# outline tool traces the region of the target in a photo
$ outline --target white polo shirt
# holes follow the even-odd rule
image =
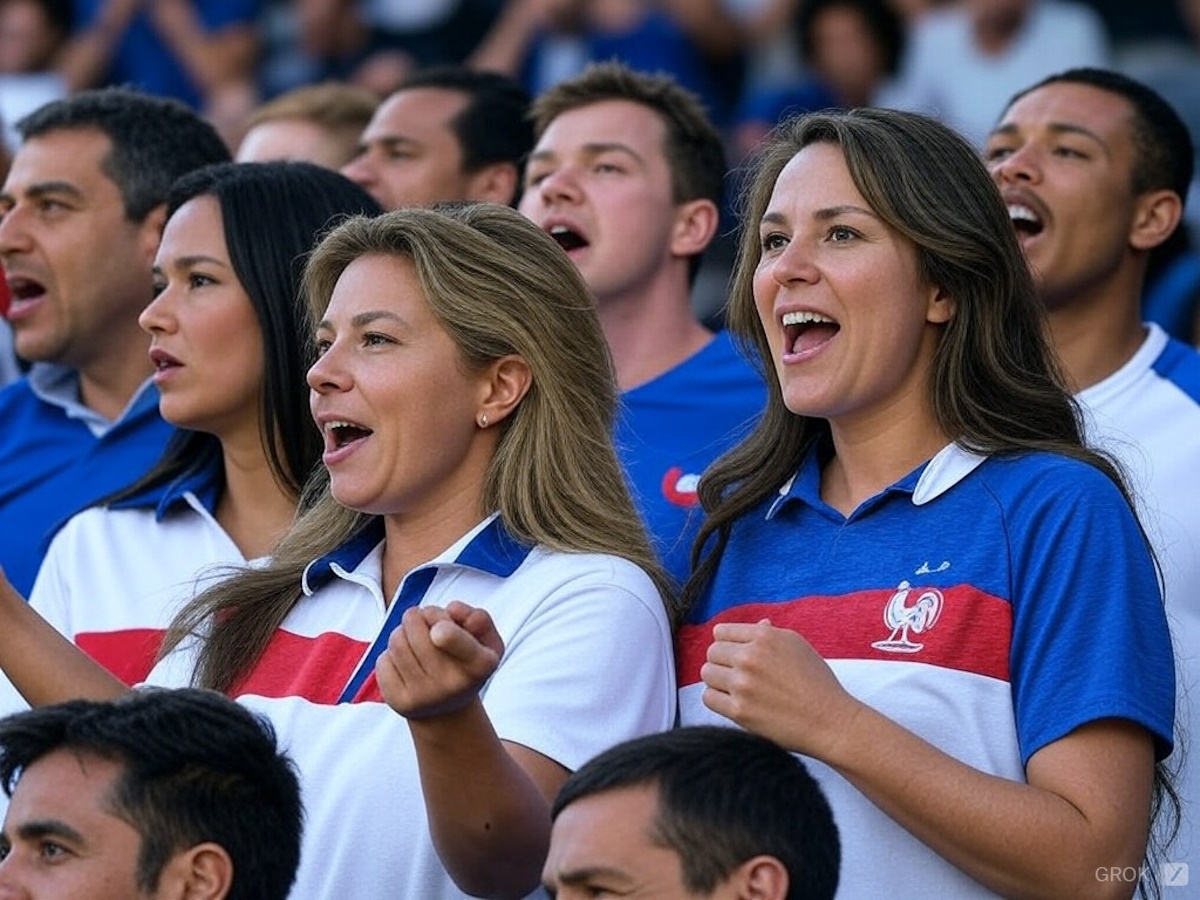
[[[406,721],[383,702],[373,672],[374,658],[408,606],[443,606],[456,599],[489,612],[506,646],[500,665],[481,691],[482,703],[499,738],[531,748],[572,770],[620,740],[671,728],[675,713],[675,681],[670,626],[661,600],[648,575],[628,561],[607,555],[568,553],[516,544],[494,516],[481,523],[435,559],[407,574],[390,606],[381,591],[382,525],[378,523],[334,553],[311,564],[304,574],[305,595],[289,614],[260,661],[233,693],[245,705],[268,716],[300,772],[306,816],[303,850],[294,896],[306,900],[342,900],[349,895],[427,900],[463,897],[443,869],[430,838],[415,754]],[[176,687],[190,682],[195,644],[180,647],[153,670],[148,682]]]

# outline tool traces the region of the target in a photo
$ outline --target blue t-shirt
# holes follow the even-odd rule
[[[735,522],[713,580],[677,637],[681,724],[731,724],[703,705],[700,673],[716,622],[769,622],[800,633],[826,662],[847,692],[947,754],[984,773],[1022,782],[1030,756],[1085,724],[1110,717],[1129,720],[1147,729],[1161,758],[1171,751],[1174,708],[1174,662],[1156,571],[1133,511],[1108,476],[1083,461],[1042,453],[982,458],[952,445],[845,516],[820,500],[820,453],[810,453],[794,479]],[[844,895],[850,897],[993,897],[877,808],[838,772],[816,760],[808,760],[832,807],[842,839]]]
[[[0,563],[10,581],[24,596],[29,593],[53,533],[73,514],[139,478],[158,460],[173,429],[158,415],[158,391],[147,385],[121,418],[98,438],[80,417],[36,395],[26,377],[0,389],[0,491]]]
[[[695,489],[703,470],[747,435],[766,405],[766,386],[758,374],[738,351],[727,332],[719,332],[702,350],[656,379],[624,393],[614,435],[618,455],[626,473],[637,506],[668,572],[682,584],[689,572],[691,548],[702,520]]]

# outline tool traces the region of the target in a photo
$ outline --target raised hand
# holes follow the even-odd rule
[[[446,607],[418,607],[405,611],[400,626],[389,637],[388,648],[377,660],[376,675],[384,699],[394,710],[407,718],[426,718],[445,714],[460,709],[476,697],[481,687],[497,668],[504,650],[504,644],[487,612],[455,600]]]

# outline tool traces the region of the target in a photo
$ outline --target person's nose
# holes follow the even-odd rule
[[[24,209],[14,206],[6,211],[0,212],[0,256],[7,254],[27,251],[32,244],[30,232],[26,226],[26,213]]]
[[[569,202],[575,202],[583,195],[579,179],[579,173],[576,167],[571,165],[563,165],[546,174],[539,180],[536,189],[546,204]]]
[[[176,324],[173,312],[173,293],[169,285],[157,292],[155,297],[142,311],[138,317],[138,324],[143,330],[152,335],[163,333],[174,330]]]
[[[375,182],[376,177],[374,165],[370,158],[370,150],[364,150],[341,167],[340,173],[347,178],[365,189]]]
[[[311,390],[319,394],[333,393],[346,390],[352,381],[349,370],[345,363],[343,350],[335,340],[323,350],[308,370],[306,380]]]
[[[774,258],[771,263],[771,273],[774,280],[783,287],[796,283],[810,284],[818,280],[820,276],[811,251],[799,240],[791,240]]]
[[[999,184],[1026,182],[1037,183],[1041,178],[1041,167],[1039,150],[1030,145],[1023,145],[1007,152],[1001,157],[989,163],[989,168],[994,180]]]

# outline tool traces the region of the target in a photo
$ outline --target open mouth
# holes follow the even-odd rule
[[[364,439],[374,432],[370,429],[348,421],[332,421],[325,424],[324,430],[333,449],[339,449]]]
[[[1044,225],[1040,217],[1030,207],[1020,204],[1009,204],[1007,208],[1012,222],[1019,236],[1035,236],[1043,231]]]
[[[799,354],[817,347],[833,338],[840,329],[840,325],[830,318],[814,312],[788,312],[782,317],[785,353]]]
[[[582,235],[566,226],[559,225],[551,228],[548,232],[553,239],[567,252],[588,246],[589,243]]]
[[[158,348],[152,348],[149,355],[152,364],[156,370],[160,372],[170,369],[180,367],[181,363],[171,355]]]
[[[14,303],[30,302],[38,299],[45,295],[45,287],[41,283],[31,279],[20,277],[12,277],[7,282],[11,298]]]

